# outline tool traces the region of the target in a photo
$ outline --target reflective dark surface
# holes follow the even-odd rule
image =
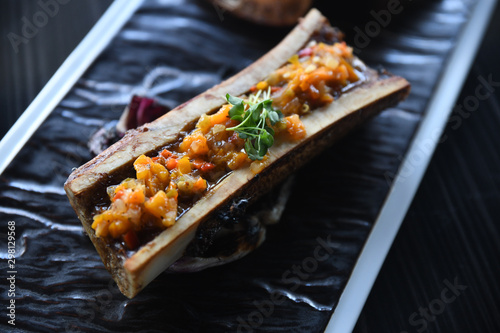
[[[313,161],[300,172],[287,209],[281,223],[268,229],[268,239],[259,250],[238,262],[194,274],[162,275],[133,300],[128,300],[119,293],[80,226],[62,190],[62,184],[70,171],[91,157],[85,141],[106,120],[117,118],[132,93],[145,93],[161,98],[168,106],[175,106],[243,68],[267,51],[283,37],[287,30],[270,30],[240,22],[204,3],[188,1],[182,6],[149,1],[133,18],[38,131],[3,175],[0,187],[1,221],[16,220],[17,240],[16,328],[25,331],[237,331],[248,331],[252,324],[259,331],[321,331],[326,324],[389,188],[386,171],[395,172],[431,94],[447,54],[451,49],[473,3],[456,1],[430,3],[404,12],[365,47],[357,39],[360,57],[372,65],[381,64],[393,72],[408,78],[413,86],[411,97],[398,107],[388,110]],[[431,166],[417,198],[359,321],[357,331],[416,331],[420,326],[411,325],[407,317],[438,296],[444,286],[442,280],[457,278],[470,288],[426,328],[430,331],[475,331],[474,326],[463,326],[472,307],[476,308],[484,331],[493,331],[498,322],[498,298],[498,294],[488,256],[498,251],[498,227],[495,223],[499,216],[492,202],[498,198],[498,168],[486,167],[479,175],[471,161],[482,159],[481,149],[470,148],[470,136],[487,128],[494,132],[494,121],[471,117],[457,130],[449,131],[449,138],[439,149],[452,149]],[[480,147],[489,152],[487,160],[495,163],[498,147],[491,143]],[[475,229],[469,220],[479,213],[487,227]],[[490,180],[490,187],[473,192],[475,181]],[[459,248],[465,242],[463,256],[451,254],[455,261],[450,260],[450,247]],[[317,3],[327,16],[337,16],[325,3]],[[494,99],[488,99],[488,110],[499,117]],[[472,200],[465,211],[450,203],[455,198],[462,207]],[[462,148],[472,154],[473,158],[460,157]],[[453,229],[453,221],[461,221],[464,229]],[[324,260],[311,260],[316,252],[326,256]],[[441,201],[445,209],[427,209]],[[341,21],[340,26],[349,33],[351,25]],[[490,198],[477,213],[483,201],[482,192]],[[454,308],[461,306],[463,316],[456,316]],[[465,187],[454,185],[469,176]],[[458,230],[457,238],[442,232]],[[8,302],[2,283],[2,300]],[[450,169],[449,160],[460,167]],[[418,228],[423,218],[427,228]],[[474,261],[476,257],[484,257],[480,264]],[[347,39],[356,43],[356,39],[348,34]],[[12,329],[2,320],[3,329]],[[473,285],[482,280],[488,285]],[[7,256],[3,245],[2,257]]]
[[[488,29],[449,121],[424,178],[379,275],[356,326],[355,332],[500,332],[500,290],[498,282],[500,277],[500,171],[500,71],[500,49],[498,34],[500,30],[500,8],[498,4]],[[482,79],[496,81],[496,87],[491,87],[491,94],[476,105],[465,106],[477,96],[479,86],[485,86]],[[455,293],[450,293],[449,283],[459,285]],[[481,87],[479,93],[486,92]]]

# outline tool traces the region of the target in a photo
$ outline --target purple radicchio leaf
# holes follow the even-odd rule
[[[122,138],[127,130],[133,129],[145,124],[151,122],[170,111],[169,107],[159,104],[155,99],[134,95],[119,121],[114,120],[107,123],[96,131],[89,140],[88,145],[89,150],[96,155],[97,155]]]

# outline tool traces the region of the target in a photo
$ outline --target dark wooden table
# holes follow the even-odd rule
[[[500,195],[500,84],[496,84],[492,95],[481,103],[474,111],[451,118],[445,132],[446,140],[438,146],[429,167],[358,321],[354,332],[500,332]],[[0,19],[2,42],[0,49],[0,103],[2,118],[0,125],[0,138],[8,130],[64,60],[106,9],[112,1],[73,1],[50,8],[54,13],[41,28],[29,31],[28,37],[23,37],[23,28],[41,8],[39,2],[9,0],[1,3]],[[498,34],[500,30],[500,9],[497,8],[460,96],[456,103],[460,105],[476,94],[480,76],[500,83],[500,48]]]

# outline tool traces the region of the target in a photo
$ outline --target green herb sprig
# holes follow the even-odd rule
[[[261,90],[258,95],[246,101],[226,93],[226,100],[233,106],[229,112],[230,119],[240,121],[239,125],[225,129],[229,131],[235,131],[241,139],[245,139],[245,150],[248,156],[252,160],[262,160],[265,155],[274,142],[274,131],[270,126],[274,125],[283,118],[282,112],[273,108],[271,99],[269,99],[269,91],[263,99],[259,101],[259,97]],[[246,105],[249,105],[245,111]]]

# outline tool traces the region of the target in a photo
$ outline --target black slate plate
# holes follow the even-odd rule
[[[420,4],[395,16],[391,24],[365,46],[346,23],[342,26],[368,65],[381,65],[396,74],[406,77],[412,84],[411,96],[396,108],[389,109],[310,163],[300,171],[284,216],[280,224],[269,228],[267,240],[260,249],[243,259],[228,265],[193,274],[161,275],[135,299],[129,300],[120,294],[82,229],[63,192],[62,185],[71,170],[92,157],[85,146],[89,136],[105,122],[117,118],[133,93],[147,93],[174,107],[242,69],[274,46],[286,33],[286,29],[267,29],[236,20],[207,4],[194,1],[163,2],[147,0],[33,136],[2,175],[0,186],[0,209],[1,221],[16,221],[16,330],[29,331],[179,332],[204,331],[320,331],[325,328],[390,188],[392,176],[396,171],[417,127],[447,59],[474,3],[467,1],[445,1]],[[336,17],[336,12],[321,1],[317,6],[329,17]],[[316,249],[329,253],[325,260],[313,260]],[[2,328],[12,331],[13,327],[2,321]],[[2,300],[8,302],[6,290],[2,290]],[[1,253],[5,259],[7,246],[2,246]],[[3,260],[1,270],[8,271]]]

